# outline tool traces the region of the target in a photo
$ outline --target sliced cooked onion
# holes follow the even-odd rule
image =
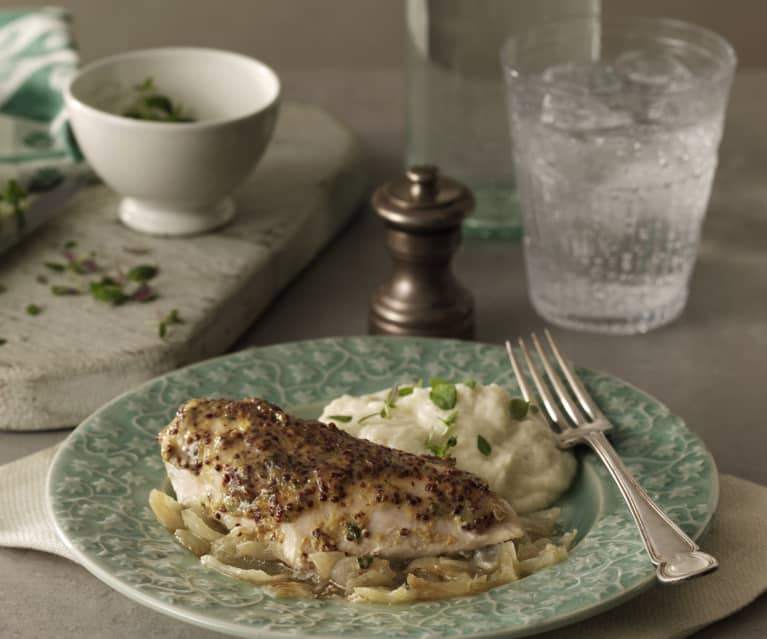
[[[237,556],[264,561],[272,561],[280,559],[275,551],[274,546],[268,542],[250,540],[248,541],[241,541],[237,543],[235,549]]]
[[[281,582],[290,578],[285,574],[280,574],[272,575],[261,570],[253,569],[243,569],[223,563],[210,554],[201,556],[200,560],[205,566],[213,569],[227,576],[243,580],[250,583],[259,584],[265,584]]]
[[[341,552],[318,552],[309,554],[309,558],[316,568],[317,573],[321,580],[326,580],[330,579],[333,568],[337,563],[345,557],[345,553]]]
[[[357,575],[351,577],[347,582],[347,590],[352,590],[357,587],[387,587],[392,588],[397,585],[398,581],[397,574],[392,570],[388,561],[383,559],[373,559],[369,567],[365,569],[361,569]]]
[[[499,584],[487,575],[472,577],[468,575],[445,581],[433,581],[419,577],[411,573],[407,578],[406,583],[419,600],[431,600],[482,592]]]
[[[445,557],[421,557],[410,562],[405,570],[406,580],[402,583],[402,572],[395,571],[387,560],[379,558],[367,558],[360,568],[360,558],[339,552],[322,552],[308,555],[315,572],[290,570],[282,564],[280,573],[270,575],[280,557],[278,550],[272,543],[254,540],[251,533],[238,528],[228,531],[221,523],[206,517],[200,504],[185,507],[161,490],[151,490],[149,498],[150,507],[161,524],[173,532],[178,541],[199,558],[202,564],[227,576],[266,587],[275,597],[313,597],[318,586],[304,581],[319,578],[325,582],[330,581],[345,591],[349,600],[355,602],[394,604],[445,598],[478,593],[531,574],[565,560],[576,535],[574,530],[557,538],[553,534],[558,522],[559,508],[553,508],[526,515],[521,519],[527,534],[522,539],[463,553],[460,559]]]
[[[475,566],[480,570],[484,572],[490,572],[496,570],[499,566],[499,557],[500,559],[499,544],[494,544],[496,545],[487,546],[474,551],[472,559]]]
[[[348,556],[336,562],[331,572],[330,578],[334,584],[345,590],[348,582],[351,578],[358,575],[360,570],[357,557]]]
[[[354,588],[348,599],[353,602],[358,603],[395,604],[399,604],[417,601],[418,599],[417,593],[410,590],[406,584],[403,585],[394,590],[380,587],[360,587]]]
[[[519,562],[517,556],[517,550],[513,540],[500,545],[499,550],[499,558],[497,570],[492,573],[492,578],[496,581],[495,585],[499,585],[520,579]]]
[[[527,535],[533,538],[544,537],[549,537],[553,535],[559,521],[561,509],[556,507],[546,509],[537,511],[520,516],[520,523]]]
[[[185,509],[180,513],[186,528],[198,537],[207,541],[213,541],[224,536],[209,526],[198,513],[190,509]]]
[[[210,549],[210,544],[208,541],[201,539],[186,529],[177,529],[174,534],[176,538],[181,544],[195,555],[199,557],[208,553]]]
[[[422,571],[433,574],[439,577],[450,577],[460,575],[465,575],[471,572],[472,567],[470,561],[452,559],[444,557],[423,557],[414,560],[409,563],[406,569],[407,573],[413,573],[417,571]]]
[[[533,557],[520,561],[520,571],[522,576],[527,576],[544,568],[555,565],[567,558],[568,554],[567,550],[564,546],[548,543],[540,553]]]
[[[151,509],[160,523],[171,532],[184,527],[181,515],[182,507],[177,501],[165,493],[156,489],[152,489],[149,496],[149,504]]]

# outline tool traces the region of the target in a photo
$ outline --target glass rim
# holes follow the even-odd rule
[[[501,63],[505,75],[513,80],[523,80],[530,85],[560,92],[573,92],[571,90],[537,78],[537,74],[525,73],[510,59],[515,45],[523,38],[550,30],[556,26],[585,21],[599,21],[601,29],[599,36],[601,41],[605,33],[617,34],[638,26],[658,28],[657,34],[661,35],[664,29],[674,29],[701,36],[706,40],[702,45],[709,53],[718,54],[714,59],[715,67],[712,73],[695,75],[692,84],[675,89],[663,89],[663,95],[676,95],[699,91],[703,88],[718,85],[733,76],[738,60],[735,48],[725,37],[712,30],[694,23],[674,18],[638,16],[632,16],[611,20],[605,25],[599,14],[583,14],[547,21],[536,26],[522,30],[506,39],[500,50]],[[691,38],[683,42],[686,44],[694,44]]]

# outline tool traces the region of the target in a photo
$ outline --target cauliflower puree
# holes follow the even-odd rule
[[[488,482],[492,490],[507,499],[516,511],[523,514],[547,507],[567,490],[576,473],[576,461],[572,453],[560,450],[550,430],[536,410],[529,410],[524,418],[515,419],[510,412],[511,395],[497,384],[486,385],[458,383],[447,385],[455,388],[454,404],[450,395],[447,404],[438,397],[435,403],[429,387],[404,387],[383,390],[363,396],[344,395],[333,400],[325,407],[319,419],[326,423],[332,422],[352,435],[394,448],[417,454],[435,454],[455,457],[457,468],[477,474]],[[441,409],[438,404],[453,406]]]

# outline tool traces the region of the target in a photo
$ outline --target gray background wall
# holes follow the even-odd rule
[[[310,67],[390,67],[401,65],[403,45],[403,0],[57,0],[50,2],[66,7],[74,13],[78,38],[84,60],[90,60],[123,50],[162,45],[201,45],[232,49],[258,57],[280,69],[298,69]],[[720,32],[735,44],[742,67],[767,66],[767,0],[603,0],[605,16],[610,17],[635,14],[674,17],[690,20]],[[0,0],[1,5],[32,6],[43,4],[44,0]]]

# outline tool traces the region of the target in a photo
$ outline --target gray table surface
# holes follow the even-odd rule
[[[734,86],[718,172],[687,309],[676,323],[641,337],[618,338],[555,330],[561,345],[579,364],[608,371],[662,399],[711,448],[721,470],[767,485],[767,434],[762,416],[767,376],[767,93],[767,72],[740,73]],[[63,559],[33,551],[0,549],[0,637],[48,638],[91,637],[212,637],[217,635],[171,619],[144,608],[110,589],[78,566]],[[366,330],[367,300],[373,288],[387,276],[389,266],[379,223],[367,209],[275,302],[239,341],[236,348],[325,336],[363,334]],[[354,72],[329,69],[284,73],[286,95],[324,104],[357,131],[367,146],[372,175],[379,182],[399,172],[404,138],[402,77],[397,71]],[[512,242],[465,242],[454,264],[460,280],[474,292],[477,311],[477,340],[493,343],[543,326],[528,302],[520,246]],[[746,609],[696,634],[696,639],[754,638],[767,636],[767,599],[764,595]],[[25,434],[0,433],[0,464],[62,441],[66,431]]]

